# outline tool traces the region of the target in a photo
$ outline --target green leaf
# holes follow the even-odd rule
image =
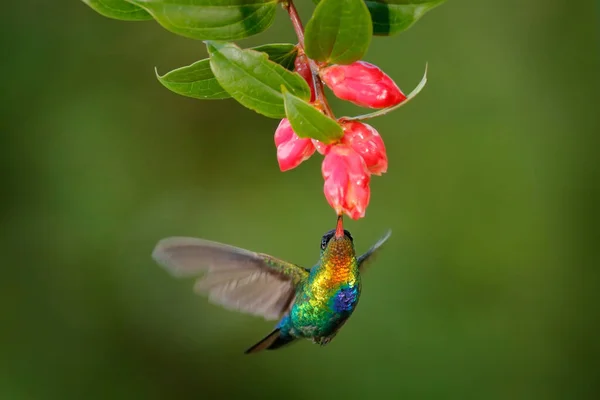
[[[168,89],[178,94],[189,97],[206,100],[213,99],[225,99],[231,97],[227,91],[220,86],[210,68],[209,59],[205,59],[196,62],[190,65],[173,70],[162,76],[155,71],[158,80]]]
[[[157,74],[158,80],[168,89],[178,94],[189,97],[200,99],[223,99],[231,97],[227,91],[223,89],[216,79],[211,69],[209,59],[205,59],[196,62],[190,65],[173,70],[162,76]],[[297,53],[297,47],[293,44],[269,44],[252,48],[253,50],[263,52],[267,54],[270,60],[279,64],[291,71],[294,67],[294,63]]]
[[[444,2],[446,0],[365,0],[373,21],[373,31],[374,35],[386,36],[395,35],[408,29],[426,13]]]
[[[283,99],[280,89],[282,85],[292,93],[303,99],[309,100],[310,96],[310,88],[306,82],[299,74],[290,71],[278,64],[269,60],[265,53],[250,49],[244,50],[233,44],[207,41],[207,46],[210,57],[210,66],[218,82],[233,98],[246,107],[268,117],[275,118],[285,118],[285,111]]]
[[[370,44],[372,35],[372,23],[368,8],[362,0],[321,0],[315,10],[313,16],[307,24],[305,32],[305,50],[308,57],[317,61],[341,64],[349,64],[363,58]]]
[[[367,6],[371,16],[374,35],[383,36],[391,36],[407,30],[427,12],[432,9],[442,4],[446,0],[363,0]],[[313,0],[313,3],[319,4],[325,0]]]
[[[295,66],[295,60],[298,53],[298,49],[296,45],[287,43],[283,44],[268,44],[250,48],[257,51],[263,52],[267,54],[270,60],[282,66],[288,70],[293,71]]]
[[[153,16],[156,21],[169,31],[189,38],[203,40],[233,40],[245,38],[259,33],[267,29],[274,21],[278,0],[126,0],[129,2],[141,7]]]
[[[120,20],[133,21],[138,21],[151,20],[152,16],[143,9],[124,0],[81,0],[86,4],[100,14],[106,17]]]
[[[316,139],[326,144],[331,143],[339,139],[343,136],[343,131],[340,125],[333,119],[325,115],[311,104],[298,97],[294,96],[282,86],[281,89],[284,99],[286,116],[289,120],[293,130],[299,137]]]

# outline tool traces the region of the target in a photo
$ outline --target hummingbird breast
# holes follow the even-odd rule
[[[316,339],[324,338],[334,335],[337,331],[350,316],[357,305],[360,295],[361,284],[355,256],[344,259],[330,259],[313,269],[304,285],[300,287],[293,307],[290,314],[290,320],[294,333],[298,336]]]

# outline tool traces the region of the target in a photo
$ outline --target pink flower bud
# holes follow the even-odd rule
[[[310,88],[311,93],[310,102],[314,102],[315,99],[314,82],[311,70],[308,61],[307,57],[304,55],[298,55],[295,60],[295,71],[303,77],[308,84]]]
[[[324,68],[320,73],[322,78],[325,83],[334,93],[338,98],[349,101],[357,105],[368,108],[384,108],[396,105],[407,99],[391,78],[375,65],[362,61],[358,61],[348,65],[334,65]]]
[[[338,214],[345,213],[354,220],[364,217],[370,198],[370,187],[369,189],[370,175],[364,161],[361,156],[357,153],[348,145],[339,144],[331,147],[322,164],[322,174],[325,181],[324,186],[324,193],[327,200],[330,205]]]
[[[300,138],[294,132],[288,119],[284,118],[281,121],[275,132],[274,139],[277,150],[277,158],[279,165],[281,171],[286,171],[294,168],[309,158],[315,152],[315,148],[310,138]]]
[[[363,159],[367,167],[372,174],[379,175],[387,171],[388,163],[385,146],[381,137],[378,133],[372,126],[356,121],[350,121],[342,124],[344,131],[342,142],[352,147]]]

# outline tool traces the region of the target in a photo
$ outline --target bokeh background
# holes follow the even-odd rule
[[[320,235],[333,227],[335,216],[323,197],[319,155],[286,174],[278,171],[272,135],[278,123],[246,109],[231,100],[207,102],[177,96],[161,86],[154,75],[206,57],[204,44],[171,34],[153,22],[126,23],[101,17],[80,1],[59,2],[23,0],[3,4],[1,133],[2,191],[2,273],[0,277],[0,399],[167,399],[306,398],[499,399],[580,399],[598,396],[599,303],[597,274],[599,175],[596,168],[598,153],[600,72],[598,2],[449,0],[400,36],[374,39],[366,59],[382,67],[407,93],[417,84],[428,61],[430,83],[407,107],[372,122],[385,139],[391,164],[388,173],[372,180],[372,201],[365,220],[346,222],[361,253],[389,228],[394,232],[384,251],[365,276],[360,307],[335,340],[326,349],[304,342],[283,350],[250,357],[241,353],[271,330],[272,323],[221,309],[192,293],[192,281],[175,281],[149,258],[156,240],[171,235],[193,235],[268,253],[308,266],[318,257]],[[247,47],[268,42],[295,42],[292,30],[283,10],[269,31],[238,43]],[[337,115],[356,114],[362,110],[334,101]],[[309,17],[313,2],[297,2],[303,16]]]

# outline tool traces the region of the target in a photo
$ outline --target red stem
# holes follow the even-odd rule
[[[288,3],[284,3],[284,8],[286,8],[290,17],[293,26],[295,31],[298,38],[299,44],[304,49],[304,30],[302,22],[295,6],[292,0],[286,2]]]

